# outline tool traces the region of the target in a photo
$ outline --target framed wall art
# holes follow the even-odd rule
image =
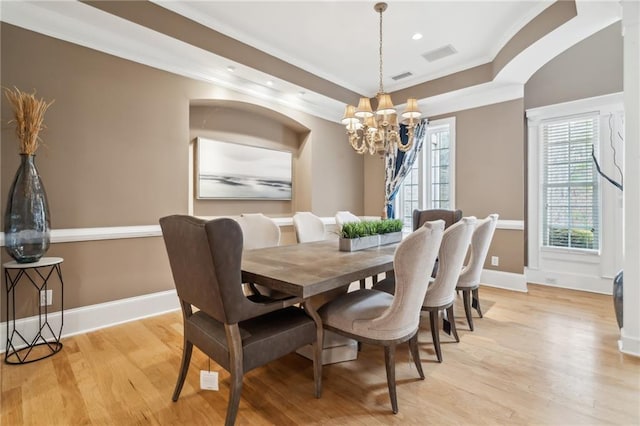
[[[263,200],[292,200],[292,152],[287,152],[208,139],[199,137],[197,143],[196,171],[197,175],[197,199],[240,199]]]

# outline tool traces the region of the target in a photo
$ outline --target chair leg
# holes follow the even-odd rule
[[[430,317],[430,321],[432,337],[433,342],[438,362],[442,362],[442,357],[439,339],[438,316],[438,309],[429,311]]]
[[[377,284],[378,280],[378,276],[377,274],[372,276],[372,285],[373,285]]]
[[[447,314],[447,318],[449,322],[451,327],[451,331],[457,343],[458,342],[460,341],[457,331],[455,321],[454,310],[454,308],[453,304],[446,309]]]
[[[360,282],[360,289],[366,289],[366,279],[361,279]]]
[[[396,346],[393,344],[389,346],[384,346],[385,360],[386,371],[389,393],[393,412],[395,415],[398,411],[397,398],[396,392],[395,369],[395,352]]]
[[[230,363],[229,368],[231,385],[226,417],[225,420],[225,426],[233,426],[235,422],[239,407],[243,381],[243,354],[242,341],[239,329],[238,324],[225,324],[225,328],[229,352]]]
[[[472,290],[473,300],[473,304],[479,315],[481,319],[483,316],[480,305],[479,296],[478,294],[480,289],[476,288]]]
[[[417,370],[421,379],[424,380],[425,376],[422,368],[418,344],[418,332],[409,340],[409,345],[412,357]]]
[[[469,327],[471,331],[474,331],[474,327],[472,318],[471,295],[471,290],[469,289],[464,289],[462,290],[463,294],[463,298],[465,313]]]
[[[183,351],[181,365],[181,369],[177,380],[172,399],[175,403],[177,401],[181,392],[188,370],[190,363],[193,348],[193,344],[185,338],[183,346]]]

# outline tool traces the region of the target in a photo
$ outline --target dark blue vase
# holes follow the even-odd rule
[[[50,221],[48,204],[45,190],[35,165],[35,159],[34,155],[21,154],[21,163],[10,189],[4,219],[5,247],[9,255],[19,263],[30,263],[38,261],[48,250],[50,243]]]
[[[613,295],[614,307],[616,318],[619,328],[623,328],[623,272],[621,269],[615,277],[613,283]]]

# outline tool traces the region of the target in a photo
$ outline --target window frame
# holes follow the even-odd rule
[[[447,209],[455,209],[455,187],[456,131],[456,118],[454,116],[441,119],[430,121],[427,127],[426,135],[426,139],[414,165],[418,170],[418,187],[417,208],[423,210],[429,208],[440,208],[438,207],[431,207],[433,201],[431,173],[426,173],[432,169],[431,158],[432,149],[431,148],[430,138],[433,133],[445,128],[449,128],[449,168],[448,172],[449,182],[449,205]],[[411,220],[405,220],[404,209],[405,202],[404,191],[404,180],[399,187],[399,192],[395,200],[395,206],[396,216],[404,220],[404,230],[412,230],[412,225]]]
[[[545,167],[547,160],[545,153],[546,144],[544,127],[550,125],[556,125],[562,123],[568,123],[583,119],[593,120],[595,129],[592,135],[592,143],[597,153],[601,152],[601,141],[602,133],[600,128],[601,116],[599,111],[589,111],[575,114],[545,118],[538,123],[539,129],[538,153],[540,161],[539,180],[539,202],[538,206],[539,234],[539,246],[541,251],[554,253],[572,252],[590,254],[599,254],[602,246],[602,213],[603,207],[600,177],[595,170],[595,165],[591,163],[593,175],[591,186],[594,192],[595,198],[590,209],[595,210],[595,215],[592,214],[592,220],[597,226],[595,248],[565,247],[546,244],[550,237],[547,235],[548,221],[547,201],[545,197],[547,188],[552,187],[571,189],[571,175],[565,185],[557,186],[546,182],[547,171]],[[569,167],[576,163],[568,162]],[[571,216],[571,210],[568,210],[568,215]]]

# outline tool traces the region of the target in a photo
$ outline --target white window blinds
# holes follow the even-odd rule
[[[599,126],[599,118],[597,114],[587,114],[542,122],[543,151],[542,214],[542,246],[592,250],[599,250],[600,246],[599,195],[598,176],[591,155],[593,149],[598,150]]]

